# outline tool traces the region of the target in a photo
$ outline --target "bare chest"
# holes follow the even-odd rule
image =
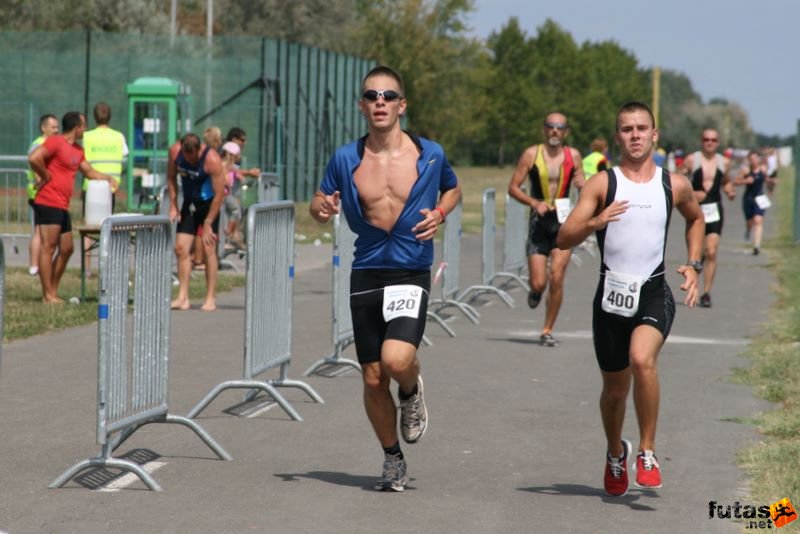
[[[556,157],[550,157],[545,151],[542,155],[548,172],[548,179],[551,185],[557,186],[560,180],[561,170],[564,160],[563,150]]]
[[[395,156],[381,155],[366,153],[359,167],[354,174],[354,180],[362,205],[369,208],[375,203],[386,202],[405,204],[411,190],[418,177],[416,165],[417,161],[417,151],[405,151]]]
[[[718,169],[716,159],[711,161],[703,160],[702,165],[702,181],[703,189],[707,191],[712,188],[716,178],[716,174]]]

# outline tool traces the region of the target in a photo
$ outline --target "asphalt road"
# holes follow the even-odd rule
[[[748,364],[740,355],[761,327],[772,299],[768,255],[752,256],[742,240],[743,222],[737,206],[729,205],[713,308],[691,310],[680,304],[675,325],[659,359],[662,396],[657,442],[664,478],[662,490],[632,490],[623,498],[608,498],[602,490],[605,444],[597,405],[601,382],[592,350],[590,305],[597,279],[597,260],[583,254],[583,267],[569,267],[565,301],[554,333],[562,342],[554,349],[537,345],[544,309],[528,310],[522,289],[511,290],[517,306],[511,309],[489,294],[475,303],[482,319],[476,327],[454,311],[449,323],[458,336],[450,339],[438,325],[429,322],[427,333],[434,345],[420,349],[430,420],[430,429],[421,443],[403,446],[412,480],[405,494],[384,494],[371,489],[381,470],[382,454],[362,409],[360,376],[352,371],[336,377],[313,376],[305,379],[326,401],[319,405],[295,389],[284,393],[305,420],[295,423],[278,407],[242,405],[242,391],[226,392],[196,419],[234,458],[222,462],[185,427],[157,424],[143,427],[116,452],[144,463],[165,491],[149,492],[141,482],[106,472],[87,473],[58,490],[47,486],[74,462],[95,456],[97,328],[91,325],[11,343],[5,347],[0,386],[0,529],[12,534],[67,533],[397,533],[578,532],[614,533],[739,532],[744,524],[709,517],[709,502],[764,505],[747,500],[747,476],[733,464],[736,450],[759,438],[753,428],[733,421],[768,407],[746,388],[725,380],[732,368]],[[242,377],[244,293],[241,289],[219,297],[220,310],[212,314],[195,310],[173,314],[169,412],[184,415],[217,383]],[[300,379],[304,369],[331,350],[330,248],[300,245],[296,265],[291,378]],[[480,239],[466,235],[462,247],[462,288],[480,280]],[[671,272],[687,258],[678,222],[672,228],[667,260]],[[630,403],[624,432],[637,446],[638,430]],[[668,276],[677,296],[678,274]]]

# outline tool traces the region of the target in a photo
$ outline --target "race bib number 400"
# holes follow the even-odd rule
[[[384,288],[382,312],[385,321],[388,322],[396,318],[401,317],[418,318],[423,290],[421,287],[414,285],[393,285]]]
[[[633,317],[638,310],[641,288],[645,280],[640,277],[612,271],[606,271],[605,276],[602,304],[603,311],[626,317]]]

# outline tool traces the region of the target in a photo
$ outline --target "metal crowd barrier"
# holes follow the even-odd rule
[[[251,389],[246,399],[250,400],[263,390],[280,405],[293,420],[302,421],[301,417],[282,395],[277,391],[276,387],[292,387],[304,390],[315,402],[324,403],[322,399],[307,383],[288,379],[288,370],[291,360],[292,314],[292,303],[294,272],[294,247],[295,207],[292,201],[255,204],[249,208],[247,222],[248,233],[246,263],[245,341],[243,379],[223,382],[217,385],[189,412],[188,417],[194,418],[225,389]],[[256,376],[275,368],[279,368],[279,378],[268,380],[256,380]]]
[[[263,172],[258,179],[258,203],[269,202],[274,202],[280,200],[280,179],[279,174]]]
[[[161,487],[140,465],[129,460],[112,457],[112,452],[140,427],[150,423],[176,423],[189,427],[223,460],[232,459],[197,423],[185,417],[170,414],[168,404],[168,367],[169,363],[171,290],[169,274],[171,251],[170,224],[168,218],[161,216],[113,216],[105,219],[101,227],[99,269],[98,317],[97,442],[102,448],[100,456],[81,461],[66,471],[51,484],[51,488],[61,487],[86,468],[109,467],[134,472],[150,490],[160,491]],[[128,313],[130,286],[134,293],[132,314]],[[133,257],[129,254],[132,242],[135,249]]]
[[[506,193],[505,200],[505,226],[504,230],[502,271],[497,273],[495,277],[503,277],[507,279],[505,283],[515,282],[520,285],[523,289],[528,290],[529,286],[526,282],[527,277],[523,273],[527,268],[526,244],[529,226],[529,211],[527,207]]]
[[[0,169],[0,183],[2,188],[0,202],[0,236],[10,238],[13,249],[18,253],[17,238],[25,239],[30,238],[33,228],[32,212],[28,203],[27,190],[28,179],[26,168],[12,168],[10,169]]]
[[[456,300],[462,302],[466,301],[467,297],[471,298],[484,293],[492,293],[496,295],[510,307],[514,307],[514,300],[503,290],[491,285],[495,277],[495,241],[496,233],[495,218],[496,212],[494,188],[489,188],[483,191],[482,204],[482,285],[474,285],[466,289]]]
[[[349,366],[361,372],[361,368],[358,362],[340,357],[343,350],[354,342],[352,318],[350,310],[350,280],[356,237],[343,217],[338,214],[334,217],[334,231],[332,267],[332,340],[335,351],[311,365],[302,375],[320,374],[339,366]]]
[[[477,325],[480,315],[475,308],[466,303],[458,301],[456,297],[459,291],[460,263],[460,246],[462,230],[461,224],[463,211],[462,203],[460,200],[456,207],[448,215],[444,230],[442,245],[442,258],[437,274],[434,278],[434,285],[440,272],[441,282],[441,297],[429,301],[428,315],[445,328],[455,338],[455,333],[445,323],[440,314],[441,310],[450,307],[457,307],[472,322]]]

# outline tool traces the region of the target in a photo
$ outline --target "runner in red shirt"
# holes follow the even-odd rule
[[[83,148],[78,144],[86,128],[85,115],[75,111],[65,113],[62,119],[62,135],[54,135],[49,137],[29,155],[29,162],[32,169],[40,178],[37,187],[38,191],[33,205],[35,221],[41,237],[41,246],[39,260],[39,274],[45,303],[64,303],[57,295],[57,289],[69,259],[74,249],[70,216],[68,211],[75,181],[75,174],[79,170],[90,179],[106,180],[111,184],[112,193],[116,188],[116,183],[111,176],[103,174],[96,170],[85,160]]]

